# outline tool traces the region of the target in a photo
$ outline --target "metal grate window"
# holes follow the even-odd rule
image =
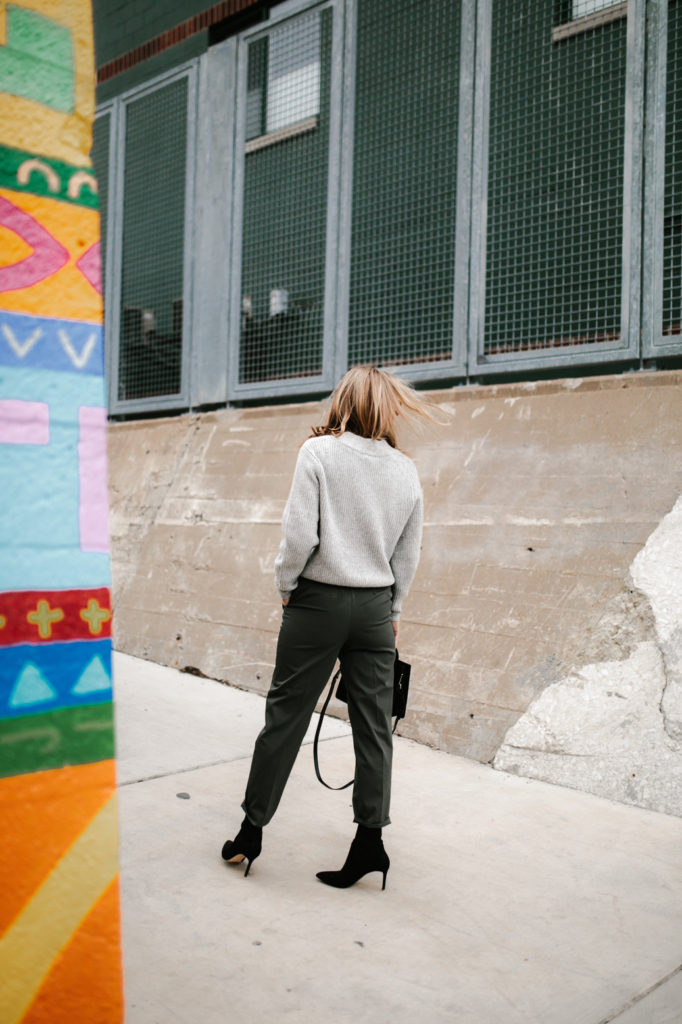
[[[106,276],[106,257],[108,214],[109,182],[109,167],[111,120],[111,114],[107,113],[96,117],[93,128],[92,158],[98,185],[98,205],[100,218],[101,252],[101,277],[105,306],[107,298],[105,290]]]
[[[682,0],[674,0],[669,4],[668,19],[666,110],[663,257],[663,335],[682,335]]]
[[[562,36],[552,30],[578,14],[579,3],[525,0],[509,3],[498,1],[493,4],[486,247],[485,356],[614,341],[620,336],[622,278],[623,198],[627,19],[591,19],[580,32]],[[585,15],[594,13],[597,5],[585,3]]]
[[[597,13],[617,5],[620,0],[572,0],[572,10],[571,15],[573,19],[576,19]]]
[[[123,202],[118,399],[122,401],[177,394],[181,390],[183,341],[182,332],[188,88],[188,79],[183,77],[127,103],[125,109],[125,157]]]
[[[297,16],[248,43],[246,118],[246,152],[244,158],[241,301],[242,305],[239,371],[239,384],[315,376],[322,374],[324,321],[326,233],[327,229],[332,10],[325,8]]]
[[[297,19],[251,45],[249,53],[247,106],[247,139],[276,131],[319,114],[320,76],[320,20],[317,14],[307,20]]]
[[[349,363],[413,364],[452,359],[460,28],[460,3],[455,0],[432,0],[427,4],[406,0],[360,0],[358,7],[352,234],[349,312]]]

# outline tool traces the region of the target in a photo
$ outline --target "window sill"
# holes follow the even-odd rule
[[[554,27],[552,33],[552,41],[555,43],[579,34],[586,32],[627,16],[627,2],[620,2],[610,7],[584,16],[563,24]]]
[[[247,141],[245,145],[245,153],[248,154],[270,146],[299,135],[317,129],[319,122],[319,115],[314,115],[310,117],[272,132],[256,137]]]

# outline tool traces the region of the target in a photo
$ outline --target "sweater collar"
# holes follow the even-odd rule
[[[373,439],[361,436],[347,430],[343,434],[339,435],[339,440],[349,447],[369,455],[378,456],[385,454],[391,447],[386,440]]]

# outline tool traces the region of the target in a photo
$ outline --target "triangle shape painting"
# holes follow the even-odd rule
[[[99,692],[111,690],[111,680],[102,662],[101,658],[97,656],[88,664],[80,676],[77,682],[70,692],[74,695],[84,695]]]
[[[25,665],[18,677],[11,695],[9,703],[11,707],[15,707],[38,704],[51,700],[57,696],[56,692],[36,666],[30,662]]]

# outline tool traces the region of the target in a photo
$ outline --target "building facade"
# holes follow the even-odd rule
[[[94,149],[105,235],[106,324],[109,341],[110,414],[121,416],[323,396],[350,364],[372,361],[432,385],[668,366],[682,355],[682,1],[528,0],[288,0],[278,3],[227,0],[208,9],[201,3],[94,3],[99,79]]]
[[[110,507],[117,649],[262,693],[268,689],[281,613],[272,578],[283,510],[299,446],[324,413],[321,401],[349,364],[373,360],[430,387],[449,424],[401,440],[417,464],[426,499],[422,558],[402,616],[401,650],[413,666],[409,712],[398,731],[416,740],[502,768],[669,813],[681,814],[682,709],[680,608],[682,453],[682,187],[681,0],[561,0],[327,0],[317,3],[130,4],[95,5],[100,86],[95,153],[106,212],[106,306],[110,367]]]

